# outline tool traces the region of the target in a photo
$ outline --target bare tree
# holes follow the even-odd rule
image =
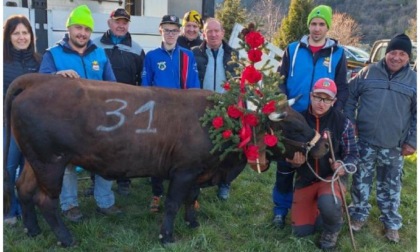
[[[408,31],[407,29],[407,34],[413,41],[417,41],[417,19],[416,17],[408,20],[409,26]]]
[[[337,13],[339,12],[333,14],[332,28],[331,26],[329,30],[328,36],[335,39],[339,41],[340,44],[358,46],[360,43],[362,37],[362,33],[358,23],[349,15],[345,13]]]
[[[282,5],[281,3],[276,4],[274,0],[256,0],[253,6],[250,10],[249,19],[254,21],[259,25],[258,27],[259,31],[263,34],[267,41],[271,41],[273,36],[277,30],[280,25],[283,16],[281,11]]]

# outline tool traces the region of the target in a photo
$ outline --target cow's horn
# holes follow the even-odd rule
[[[276,122],[280,121],[286,117],[287,116],[287,112],[283,112],[279,113],[275,112],[273,112],[268,115],[268,116],[270,120]]]
[[[288,105],[291,106],[298,100],[303,96],[301,95],[299,95],[294,98],[288,100]]]

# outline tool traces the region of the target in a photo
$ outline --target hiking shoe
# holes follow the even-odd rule
[[[15,216],[11,217],[9,217],[4,219],[3,222],[6,225],[14,226],[17,222],[17,217]]]
[[[105,215],[109,216],[113,216],[117,215],[122,214],[122,210],[114,205],[111,206],[107,208],[102,208],[98,207],[96,208],[97,212],[102,214]]]
[[[366,223],[366,221],[358,220],[351,220],[350,224],[353,231],[357,232],[361,230],[362,228]]]
[[[157,213],[155,212],[159,212],[160,208],[160,201],[161,197],[159,196],[154,196],[153,195],[152,200],[149,207],[150,212]]]
[[[388,240],[394,243],[398,243],[400,238],[399,235],[398,230],[388,229],[384,230],[386,231],[385,236]]]
[[[325,250],[331,250],[335,248],[336,246],[337,240],[339,233],[340,232],[335,232],[333,233],[325,231],[324,231],[321,236],[319,243],[319,245],[320,249]]]
[[[285,216],[280,215],[276,215],[273,220],[273,224],[276,228],[283,229],[285,226]]]
[[[128,196],[130,193],[130,187],[129,183],[118,183],[117,193],[124,196]]]
[[[63,214],[66,219],[73,222],[78,222],[82,219],[83,215],[78,206],[71,208],[67,210],[63,211]]]
[[[231,185],[223,183],[221,184],[220,184],[218,189],[218,193],[217,195],[219,199],[223,200],[227,200],[229,198],[230,186]]]

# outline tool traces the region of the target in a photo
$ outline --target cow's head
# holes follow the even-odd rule
[[[328,140],[322,137],[313,129],[308,125],[304,117],[299,113],[290,107],[292,101],[286,104],[281,105],[281,112],[274,112],[269,116],[270,120],[269,126],[275,131],[281,131],[282,133],[283,139],[281,140],[285,147],[285,151],[281,152],[278,148],[273,148],[273,152],[276,157],[279,156],[291,159],[296,151],[300,151],[305,155],[308,151],[308,155],[314,158],[320,158],[329,152]]]

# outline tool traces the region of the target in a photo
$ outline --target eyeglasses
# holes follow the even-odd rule
[[[327,98],[323,98],[318,96],[312,95],[312,99],[316,102],[323,102],[325,104],[330,105],[335,99],[334,97],[333,99]]]
[[[179,29],[175,29],[171,30],[167,29],[163,29],[163,32],[167,35],[171,34],[174,35],[178,34],[180,31]]]

